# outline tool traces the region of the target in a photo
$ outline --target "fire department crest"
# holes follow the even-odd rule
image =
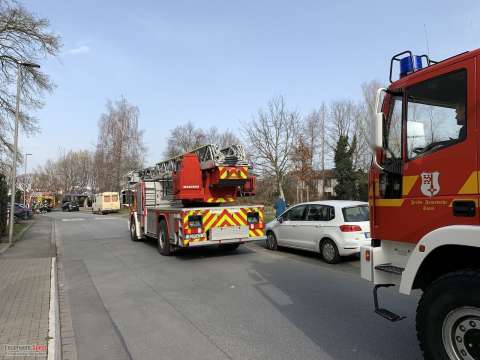
[[[425,195],[431,197],[432,197],[438,194],[440,190],[439,179],[439,172],[434,172],[429,173],[425,172],[421,173],[421,181],[422,179],[421,188],[421,192]]]

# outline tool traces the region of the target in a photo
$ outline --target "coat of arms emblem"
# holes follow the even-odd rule
[[[429,173],[425,172],[421,173],[421,192],[425,195],[431,197],[432,197],[438,194],[440,190],[439,179],[439,172],[434,172]]]

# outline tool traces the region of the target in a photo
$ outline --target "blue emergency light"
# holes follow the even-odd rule
[[[390,71],[390,82],[394,82],[393,75],[393,66],[394,62],[399,62],[400,66],[399,77],[402,78],[412,73],[423,69],[424,67],[422,60],[424,57],[426,62],[425,65],[427,67],[431,65],[436,64],[436,62],[431,60],[427,55],[413,55],[411,51],[408,50],[395,55],[391,58]]]
[[[399,61],[400,63],[400,78],[401,78],[411,73],[422,69],[422,60],[421,56],[414,55],[410,55],[400,59]]]

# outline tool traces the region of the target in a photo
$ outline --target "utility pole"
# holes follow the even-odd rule
[[[17,155],[18,143],[18,130],[20,119],[20,98],[22,78],[22,71],[23,67],[39,68],[40,66],[36,64],[31,63],[23,62],[16,60],[17,68],[17,81],[16,104],[15,122],[14,133],[14,147],[12,156],[11,183],[10,215],[9,220],[9,244],[11,245],[13,242],[13,230],[14,220],[15,204],[16,182]]]

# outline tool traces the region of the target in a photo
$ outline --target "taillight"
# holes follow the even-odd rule
[[[188,227],[191,228],[201,228],[202,226],[202,216],[200,215],[195,215],[193,216],[189,216],[188,219]]]
[[[361,227],[357,225],[341,225],[340,228],[341,231],[344,232],[355,232],[362,231]]]

